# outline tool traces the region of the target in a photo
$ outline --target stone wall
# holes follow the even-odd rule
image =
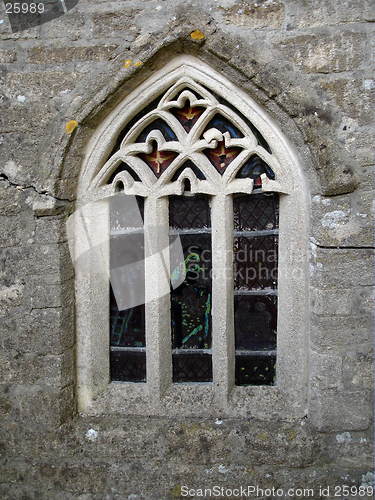
[[[280,0],[124,1],[80,0],[77,6],[62,17],[28,30],[13,34],[2,4],[0,14],[0,152],[1,302],[0,404],[1,496],[5,499],[155,499],[182,498],[184,484],[194,489],[217,486],[231,489],[253,485],[266,489],[313,488],[313,499],[334,497],[334,486],[373,486],[373,275],[374,59],[374,8],[372,0]],[[112,412],[106,416],[80,415],[76,412],[75,375],[75,324],[74,271],[68,248],[65,222],[74,209],[78,176],[87,145],[94,132],[113,107],[156,70],[178,55],[193,54],[242,88],[276,120],[296,152],[308,183],[310,202],[310,320],[308,406],[302,419],[249,418],[169,418],[145,415],[137,417]],[[66,124],[73,119],[79,126],[67,135]],[[264,491],[249,497],[271,497]],[[319,489],[331,487],[328,496]],[[290,491],[290,498],[304,497]]]

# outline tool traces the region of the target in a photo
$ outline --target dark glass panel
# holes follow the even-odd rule
[[[235,289],[250,290],[267,289],[265,288],[277,289],[277,273],[278,241],[276,236],[260,236],[252,238],[242,237],[234,238],[234,275]]]
[[[254,134],[257,140],[259,145],[263,147],[268,153],[273,154],[266,140],[259,131],[248,119],[245,115],[243,115],[239,109],[233,106],[225,99],[221,96],[217,94],[210,89],[205,89],[212,93],[220,103],[226,106],[233,111],[237,115],[241,117],[243,121],[247,124]]]
[[[278,228],[278,217],[279,211],[278,194],[266,194],[260,193],[258,194],[235,196],[233,200],[234,218],[234,229],[237,231],[250,231],[273,230]]]
[[[198,120],[200,116],[205,112],[205,108],[201,107],[192,107],[189,102],[189,106],[186,103],[190,101],[186,101],[185,105],[184,108],[178,109],[180,108],[172,108],[171,110],[172,114],[176,117],[183,127],[187,133],[189,132]]]
[[[119,193],[110,197],[110,223],[111,231],[132,228],[143,228],[144,212],[144,198],[131,195],[130,196]]]
[[[132,308],[140,304],[144,303],[145,293],[145,287],[144,282],[145,278],[144,259],[144,237],[142,232],[137,234],[126,234],[112,235],[110,245],[110,278],[112,287],[119,311]]]
[[[203,98],[197,91],[192,89],[188,87],[186,87],[180,91],[176,93],[176,96],[172,98],[173,97],[169,98],[174,101],[177,101],[179,97],[184,91],[188,91],[192,93],[196,98],[197,99],[203,99]]]
[[[227,130],[232,138],[243,138],[244,136],[242,132],[233,124],[226,118],[220,114],[215,114],[213,118],[210,120],[200,138],[203,139],[203,133],[213,128],[215,128],[224,134]]]
[[[190,168],[194,173],[199,180],[203,180],[206,179],[206,178],[200,169],[194,164],[189,160],[185,162],[184,163],[184,164],[176,170],[172,177],[171,181],[173,182],[177,180],[181,174],[186,168]]]
[[[262,186],[261,175],[264,174],[270,179],[274,180],[275,176],[271,168],[261,159],[257,156],[252,156],[241,168],[238,172],[236,176],[238,178],[250,178],[254,180],[254,188],[261,188]]]
[[[176,141],[177,137],[171,128],[165,121],[160,118],[158,118],[145,127],[135,140],[136,143],[141,143],[145,141],[149,133],[154,130],[159,130],[163,135],[166,141]]]
[[[157,149],[157,145],[156,141],[153,141],[153,151],[149,154],[139,154],[139,156],[151,169],[158,179],[162,174],[169,166],[177,156],[177,153],[169,151],[160,151]]]
[[[210,354],[200,353],[182,353],[180,354],[173,354],[173,380],[178,383],[187,382],[212,382],[212,358]]]
[[[118,151],[123,140],[127,134],[131,129],[141,118],[154,109],[157,108],[162,96],[159,96],[148,105],[144,108],[133,118],[127,123],[120,133],[117,139],[114,147],[108,157],[109,158],[116,152]]]
[[[135,181],[140,181],[140,179],[136,172],[123,162],[121,162],[119,166],[116,169],[111,175],[107,182],[107,184],[111,184],[116,176],[118,174],[122,172],[127,171],[132,177]]]
[[[227,167],[238,155],[241,151],[241,149],[236,147],[226,148],[225,145],[225,140],[219,142],[217,148],[213,149],[208,148],[204,150],[205,154],[221,175]],[[241,131],[226,118],[219,114],[216,114],[209,122],[205,129],[206,132],[212,128],[217,128],[221,133],[229,132],[232,138],[240,138],[244,137]],[[203,139],[203,133],[201,137]]]
[[[211,270],[212,266],[211,259],[211,234],[190,234],[180,236],[185,258],[184,266],[186,273],[184,282],[177,288],[171,291],[171,316],[172,338],[172,347],[179,349],[211,349]]]
[[[122,351],[110,351],[110,362],[111,380],[115,381],[146,382],[146,352]]]
[[[141,304],[131,308],[119,311],[113,291],[111,286],[110,295],[110,345],[120,347],[145,347],[145,305]]]
[[[252,351],[263,350],[276,349],[277,317],[277,296],[264,296],[236,295],[234,301],[235,331],[235,346],[236,350],[248,350]]]
[[[211,225],[210,216],[210,212],[207,198],[199,196],[190,196],[192,197],[184,196],[179,197],[177,196],[171,196],[169,204],[169,213],[170,227],[173,229],[196,229],[209,228]]]
[[[235,362],[235,377],[236,385],[274,385],[276,372],[276,356],[256,356],[236,355]]]

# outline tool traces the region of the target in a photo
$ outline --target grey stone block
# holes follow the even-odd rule
[[[312,394],[309,413],[311,422],[321,431],[326,432],[360,431],[368,428],[371,422],[372,416],[372,408],[371,399],[368,391],[347,391],[339,392],[334,389],[323,391],[314,391]]]

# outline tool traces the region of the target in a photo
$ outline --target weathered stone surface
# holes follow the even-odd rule
[[[352,345],[360,346],[361,344],[370,345],[373,340],[373,322],[371,317],[355,316],[337,316],[331,317],[317,317],[312,319],[311,334],[312,345],[317,349],[326,352],[332,349],[346,348]]]
[[[181,485],[187,484],[191,488],[251,484],[266,488],[314,487],[314,494],[308,498],[320,498],[319,486],[368,483],[373,468],[373,191],[374,147],[374,9],[372,0],[202,0],[198,4],[179,0],[81,0],[72,11],[44,25],[23,32],[12,33],[3,5],[0,12],[0,495],[4,500],[172,500],[181,496]],[[302,319],[311,325],[310,337],[305,339],[306,369],[301,375],[304,389],[301,407],[294,411],[305,418],[277,414],[273,404],[290,396],[278,394],[277,388],[250,388],[245,393],[252,406],[247,418],[228,419],[220,409],[216,417],[183,418],[184,403],[166,395],[163,404],[179,416],[173,418],[151,418],[148,414],[124,418],[121,411],[137,412],[139,402],[119,397],[116,407],[107,405],[101,417],[77,416],[75,388],[76,371],[74,271],[66,240],[65,220],[73,212],[81,164],[99,127],[117,103],[178,54],[190,53],[211,66],[263,106],[285,135],[302,166],[301,177],[306,178],[306,211],[309,211],[311,241],[310,307]],[[196,407],[205,408],[211,406],[210,387],[205,387]],[[80,126],[67,136],[65,126],[73,118]],[[205,38],[192,40],[191,33],[199,29]],[[238,415],[240,415],[243,398],[237,397]],[[273,400],[266,389],[277,390]]]
[[[0,63],[12,63],[16,61],[17,59],[17,54],[15,49],[0,49]]]
[[[221,7],[223,10],[223,16],[226,21],[236,25],[252,29],[271,28],[280,28],[284,19],[284,1],[280,0],[276,0],[271,2],[264,0],[245,0],[241,2],[237,2],[233,5],[226,7]]]
[[[324,432],[332,432],[357,431],[367,429],[372,419],[372,408],[371,399],[367,391],[348,391],[340,392],[335,389],[330,389],[312,394],[310,406],[310,418],[319,429]]]
[[[372,192],[359,192],[355,193],[357,194],[331,197],[327,197],[315,196],[312,200],[312,237],[322,246],[350,246],[357,247],[366,246],[371,247],[374,239],[374,218],[372,202],[374,197]]]
[[[58,93],[73,90],[78,83],[80,75],[76,72],[49,71],[31,72],[13,73],[8,77],[7,90],[8,96],[15,99],[19,95],[36,99],[43,99],[55,97]]]
[[[372,349],[367,350],[369,351],[358,352],[346,355],[343,360],[343,373],[344,387],[349,390],[374,388],[374,375],[373,371],[374,361],[374,353]]]
[[[114,57],[117,45],[101,45],[97,46],[93,46],[55,47],[51,48],[43,47],[37,47],[33,48],[28,51],[28,60],[32,63],[46,63],[50,64],[75,62],[76,61],[106,61],[111,59]]]
[[[375,86],[375,81],[368,78],[364,74],[364,78],[354,80],[351,78],[326,79],[322,78],[319,83],[335,101],[344,114],[355,120],[359,125],[368,125],[372,123],[372,114],[375,104],[374,90]],[[348,125],[345,130],[348,130]]]
[[[339,34],[326,34],[302,35],[284,40],[274,46],[283,57],[302,67],[305,71],[320,73],[327,73],[349,71],[360,66],[364,57],[364,50],[366,35],[362,33],[354,33],[350,30]]]
[[[372,270],[374,255],[374,250],[370,249],[324,249],[316,248],[316,257],[313,266],[313,271],[312,284],[317,288],[335,289],[336,288],[350,288],[354,287],[358,284],[362,286],[373,286],[373,275]]]
[[[312,288],[310,292],[311,306],[312,312],[318,315],[327,316],[335,315],[348,316],[355,311],[354,308],[354,291],[350,289],[349,290],[341,289],[329,290]]]
[[[342,389],[343,383],[343,366],[342,357],[338,356],[334,356],[327,354],[321,354],[316,352],[312,352],[310,358],[310,365],[311,387],[314,389],[320,389],[320,390],[337,388],[338,389]]]
[[[87,30],[87,26],[88,20],[83,12],[76,8],[68,13],[67,15],[61,16],[48,23],[46,23],[40,26],[41,39],[44,40],[67,39],[73,41],[79,40],[85,37]]]
[[[140,11],[130,12],[129,13],[122,11],[110,11],[92,15],[92,38],[98,38],[103,37],[107,38],[112,37],[121,38],[128,42],[133,42],[139,33],[139,29],[134,26],[134,15]]]
[[[36,353],[39,355],[56,354],[54,355],[62,354],[66,349],[71,348],[73,344],[74,312],[72,308],[66,307],[62,308],[37,309],[16,320],[17,337],[11,327],[7,332],[3,332],[3,344],[6,349],[11,350],[16,350],[22,353]]]
[[[369,0],[364,0],[360,2],[354,2],[350,0],[344,0],[338,4],[329,0],[321,0],[314,4],[304,1],[294,0],[291,2],[287,2],[287,11],[290,16],[287,20],[290,22],[289,29],[294,28],[305,28],[321,26],[331,26],[354,22],[369,21],[374,20],[374,14],[373,3]]]

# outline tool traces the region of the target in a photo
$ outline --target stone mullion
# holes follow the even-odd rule
[[[234,355],[235,357],[233,326],[233,230],[233,217],[232,196],[220,194],[212,198],[212,253],[213,257],[212,310],[213,340],[212,344],[213,360],[213,385],[216,402],[220,407],[225,408],[230,394],[234,386]]]
[[[146,368],[147,384],[151,400],[155,405],[159,402],[165,392],[172,382],[172,362],[171,345],[169,264],[168,199],[164,197],[160,198],[150,195],[145,201],[145,287],[146,305],[145,309],[146,319]]]

